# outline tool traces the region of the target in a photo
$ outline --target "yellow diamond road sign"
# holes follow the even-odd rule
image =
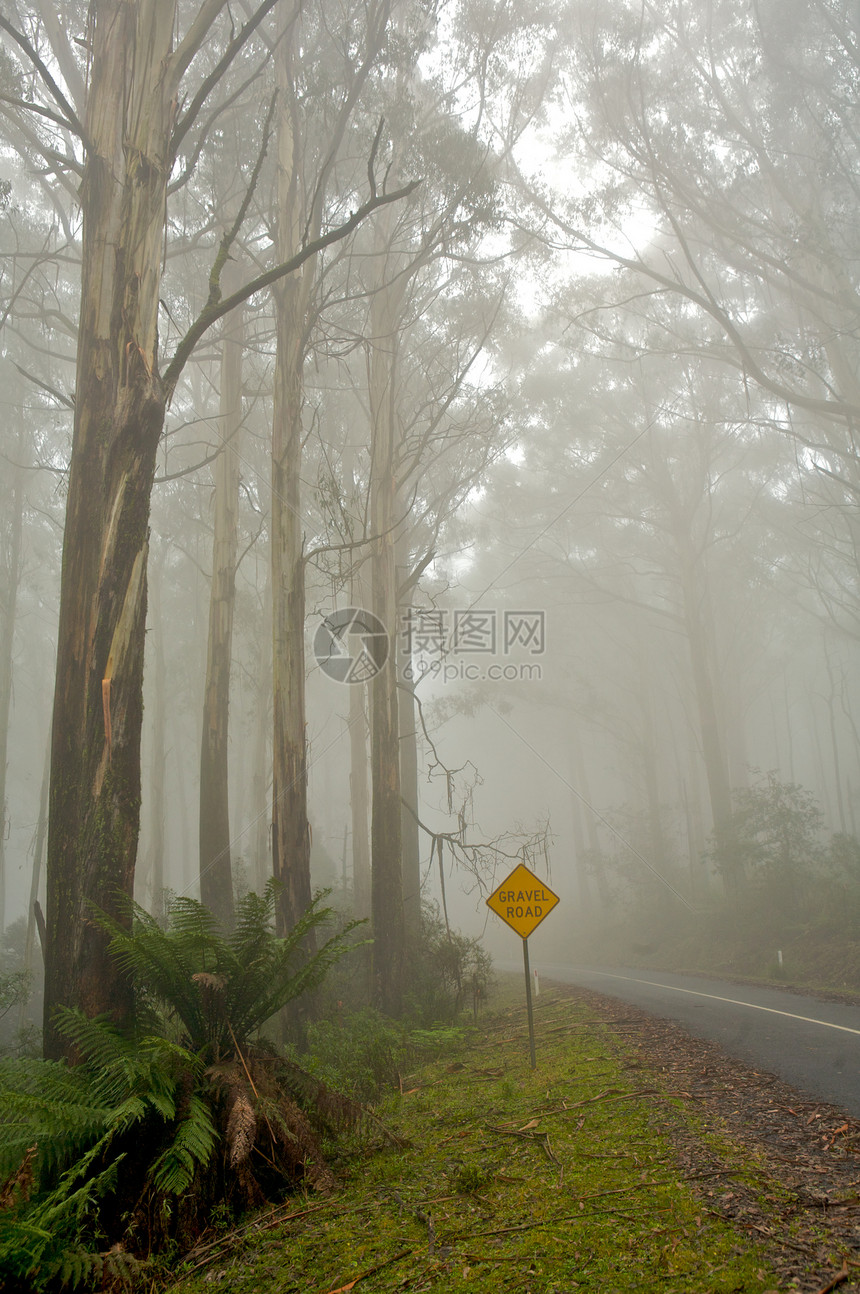
[[[523,864],[519,864],[486,901],[487,905],[525,940],[559,902],[559,898],[546,884]]]

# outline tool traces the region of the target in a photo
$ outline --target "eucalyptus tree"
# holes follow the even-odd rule
[[[0,494],[0,935],[6,928],[6,843],[8,836],[7,775],[8,767],[8,745],[13,676],[13,653],[18,595],[22,571],[22,546],[24,522],[23,465],[14,461],[24,451],[23,436],[19,433],[16,443],[10,445],[13,455],[13,463],[3,474],[5,487]]]
[[[506,424],[497,401],[499,377],[489,356],[501,326],[502,304],[509,283],[500,264],[516,251],[509,237],[487,247],[500,227],[503,197],[499,187],[499,153],[509,149],[541,103],[533,77],[523,77],[524,49],[535,57],[551,43],[546,18],[507,10],[486,23],[482,5],[458,4],[421,77],[401,62],[391,77],[389,113],[395,140],[393,167],[420,170],[429,180],[410,202],[375,217],[363,279],[371,294],[366,327],[366,388],[363,399],[369,430],[368,510],[370,606],[391,644],[389,655],[370,683],[372,897],[375,993],[385,1010],[399,1010],[407,943],[413,946],[420,923],[420,890],[417,735],[419,722],[413,680],[397,677],[404,660],[395,648],[422,574],[437,556],[440,533],[480,480],[490,460],[504,449]],[[413,48],[422,35],[419,14],[397,31]]]
[[[66,459],[64,437],[73,403],[66,392],[69,356],[68,285],[66,274],[45,255],[46,240],[50,240],[51,216],[33,205],[39,193],[26,173],[3,190],[8,201],[0,201],[0,247],[3,253],[0,275],[0,326],[2,330],[3,426],[0,441],[0,783],[0,929],[8,916],[9,868],[20,871],[26,846],[17,847],[23,827],[38,816],[38,804],[28,792],[28,784],[38,786],[41,734],[47,721],[43,706],[45,661],[55,637],[56,547]],[[23,895],[19,884],[15,900]]]
[[[788,615],[787,597],[810,602],[801,585],[814,589],[829,615],[846,629],[856,625],[858,348],[857,136],[852,117],[859,68],[853,5],[833,0],[797,6],[717,0],[709,4],[582,6],[566,31],[567,68],[553,87],[552,168],[531,164],[530,180],[519,189],[534,218],[525,220],[560,256],[570,275],[566,302],[559,293],[553,304],[556,322],[585,346],[628,364],[686,367],[692,354],[718,362],[736,376],[737,420],[768,445],[775,483],[759,495],[770,517],[779,516],[782,553],[756,551],[747,564],[751,586]],[[574,282],[587,256],[615,269],[595,276],[587,294]],[[729,697],[713,706],[720,724],[738,704]],[[800,579],[790,592],[784,575],[790,568]],[[713,751],[708,763],[718,771],[724,759]],[[804,735],[819,744],[809,723]],[[722,673],[732,686],[737,672]],[[530,169],[521,150],[520,170]]]
[[[41,646],[54,640],[54,625],[47,635],[42,622],[38,644],[25,625],[42,618],[41,603],[57,564],[39,532],[57,522],[53,496],[61,492],[66,459],[65,438],[73,405],[70,378],[74,360],[74,290],[69,277],[77,273],[78,249],[61,199],[51,183],[49,159],[32,151],[24,134],[15,129],[18,95],[30,93],[13,59],[7,57],[0,67],[0,136],[4,168],[11,177],[0,182],[0,312],[4,415],[0,451],[0,777],[0,929],[7,918],[7,871],[17,851],[14,844],[24,823],[38,816],[38,803],[29,804],[22,788],[28,777],[37,784],[39,756],[24,738],[12,757],[13,697],[22,713],[29,710],[30,730],[37,734],[46,720],[28,678],[29,668],[45,667]],[[48,624],[53,612],[45,608]]]
[[[783,406],[815,418],[836,434],[858,416],[856,251],[857,139],[852,120],[858,63],[850,0],[818,0],[790,9],[771,0],[753,7],[727,0],[700,5],[689,1],[669,9],[654,3],[621,5],[609,12],[594,4],[582,6],[569,40],[570,74],[555,90],[568,119],[555,136],[561,165],[594,158],[593,183],[562,197],[545,188],[535,198],[562,246],[604,257],[619,267],[623,291],[637,278],[644,290],[637,307],[645,313],[667,292],[684,300],[689,326],[662,339],[670,349],[695,340]],[[611,310],[615,291],[601,305]]]
[[[584,662],[578,674],[590,680],[582,700],[572,700],[587,722],[617,732],[618,750],[636,750],[626,781],[641,784],[658,855],[660,806],[666,792],[682,807],[692,779],[703,769],[716,834],[725,833],[731,818],[731,788],[744,781],[746,754],[744,713],[772,683],[771,642],[786,613],[786,591],[778,574],[784,559],[783,536],[771,526],[794,468],[789,444],[771,431],[766,401],[740,401],[734,383],[715,362],[689,355],[683,363],[651,355],[647,363],[625,363],[605,342],[586,353],[579,333],[545,348],[524,385],[519,464],[502,464],[488,499],[496,525],[501,515],[520,549],[501,546],[496,555],[500,584],[539,580],[563,625],[567,623],[566,603],[576,609],[567,633]],[[626,319],[631,350],[643,334],[640,321]]]
[[[32,83],[33,101],[18,105],[25,128],[54,132],[62,156],[55,169],[81,172],[82,258],[74,428],[65,534],[54,720],[48,865],[46,1053],[58,1056],[66,1045],[53,1029],[53,1008],[62,1001],[123,1019],[131,1009],[131,986],[110,972],[104,936],[86,917],[88,903],[95,899],[114,911],[115,895],[131,892],[139,824],[141,700],[146,601],[147,529],[156,455],[168,403],[195,345],[213,323],[247,298],[296,270],[321,247],[349,235],[374,208],[400,196],[376,189],[345,218],[224,299],[220,273],[246,209],[245,203],[214,261],[206,302],[162,371],[159,364],[158,319],[168,192],[174,167],[182,180],[205,144],[204,108],[276,1],[264,0],[238,32],[225,24],[225,0],[205,0],[195,14],[179,13],[177,0],[143,0],[131,5],[102,0],[92,7],[84,52],[67,39],[67,54],[87,95],[80,113],[23,27],[40,28],[37,11],[25,10],[19,26],[4,17],[1,24],[14,43],[18,66]],[[205,46],[209,64],[192,85],[188,73]]]
[[[216,458],[211,582],[201,745],[199,829],[200,898],[228,929],[232,925],[234,908],[230,834],[228,757],[230,685],[239,529],[238,524],[242,414],[242,354],[243,324],[241,308],[228,317],[221,344],[219,434],[223,442]]]
[[[387,627],[389,649],[384,663],[370,681],[371,790],[371,899],[374,927],[375,990],[385,1009],[396,1013],[408,952],[402,940],[415,948],[420,922],[420,871],[418,855],[417,731],[420,722],[413,705],[414,680],[401,652],[407,629],[402,619],[418,589],[420,578],[445,544],[444,529],[504,443],[505,425],[498,374],[489,377],[488,335],[498,320],[502,283],[481,281],[473,270],[459,267],[441,242],[424,256],[419,235],[426,227],[427,207],[407,203],[387,245],[371,240],[364,277],[385,271],[355,329],[362,342],[351,357],[366,355],[364,370],[351,363],[355,403],[341,400],[334,418],[331,397],[324,404],[318,492],[325,532],[307,554],[314,571],[312,589],[321,601],[331,598],[331,588],[349,590],[350,604],[370,609]],[[349,729],[356,903],[364,902],[363,835],[366,830],[366,741],[361,682],[349,687]],[[324,393],[336,384],[344,359],[331,356],[317,379]],[[356,425],[366,421],[368,445],[356,447]],[[324,330],[330,341],[337,319],[326,312]],[[482,381],[475,381],[473,370],[482,367]]]
[[[598,276],[587,302],[572,282],[568,306],[558,305],[566,325],[615,344],[620,356],[706,354],[734,371],[740,392],[759,391],[774,430],[804,446],[798,456],[809,492],[821,495],[826,517],[820,561],[832,571],[840,553],[856,566],[853,500],[860,485],[856,438],[860,391],[857,203],[857,136],[852,117],[859,66],[852,0],[819,0],[788,8],[771,0],[751,7],[733,0],[685,1],[669,9],[650,2],[606,8],[594,2],[579,6],[565,28],[559,75],[550,88],[550,127],[534,160],[519,151],[520,220],[554,249],[574,280],[589,257],[616,269]],[[847,587],[855,578],[844,569],[839,577]],[[680,303],[681,311],[665,309],[671,297]]]
[[[307,768],[304,641],[305,609],[305,563],[301,479],[303,442],[303,370],[318,305],[319,256],[306,258],[301,272],[280,284],[275,291],[276,349],[272,427],[272,444],[273,746],[272,828],[273,873],[282,885],[277,906],[281,930],[289,929],[311,902],[310,841],[307,811]],[[391,0],[371,0],[344,14],[342,25],[333,27],[323,9],[309,10],[297,20],[285,18],[279,31],[278,84],[280,96],[276,204],[277,243],[280,259],[292,257],[309,238],[318,240],[326,223],[334,217],[344,218],[360,181],[352,165],[345,169],[341,155],[347,144],[361,154],[369,149],[372,170],[380,140],[379,129],[372,144],[364,144],[353,121],[366,85],[385,48]],[[371,174],[371,192],[375,197],[375,180]]]
[[[458,263],[480,239],[492,201],[492,181],[484,176],[480,153],[472,152],[470,165],[449,172],[447,189],[440,181],[439,133],[431,140],[428,122],[416,133],[425,168],[433,175],[432,196],[405,204],[395,219],[377,222],[365,272],[370,294],[365,336],[366,386],[360,397],[369,426],[364,537],[369,549],[369,608],[386,631],[390,652],[370,682],[372,898],[375,990],[385,1010],[398,1012],[405,964],[407,928],[414,947],[420,924],[420,880],[417,787],[417,717],[412,676],[403,677],[402,630],[422,574],[436,557],[441,530],[479,480],[503,440],[495,382],[475,383],[473,369],[487,361],[483,354],[498,317],[503,285],[491,274],[480,275]],[[469,160],[471,141],[446,125],[440,136]]]
[[[860,483],[856,436],[860,391],[857,198],[858,145],[852,117],[859,66],[852,0],[815,0],[807,5],[757,4],[753,8],[730,0],[707,3],[620,5],[610,13],[593,4],[583,6],[569,33],[569,74],[555,87],[561,127],[553,141],[558,167],[579,167],[591,180],[572,184],[565,195],[547,185],[532,185],[536,223],[555,247],[604,259],[617,273],[605,275],[587,308],[580,302],[565,313],[569,322],[615,341],[628,356],[658,352],[680,357],[692,350],[714,356],[736,372],[740,390],[760,390],[774,428],[804,447],[798,455],[806,492],[822,497],[822,547],[814,561],[831,572],[846,559],[830,591],[855,581],[854,503]],[[653,324],[638,352],[626,334],[631,310]],[[684,316],[663,309],[667,295],[682,302]]]

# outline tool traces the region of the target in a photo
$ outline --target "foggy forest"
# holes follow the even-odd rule
[[[122,1233],[107,1149],[147,1127],[153,1155],[129,1171],[150,1200],[195,1191],[210,1209],[224,1181],[204,1172],[220,1136],[237,1165],[266,1125],[272,1169],[238,1172],[238,1211],[275,1198],[273,1179],[319,1183],[326,1173],[296,1094],[308,1035],[338,1014],[427,1031],[483,1011],[496,963],[519,971],[523,943],[485,903],[520,863],[560,900],[530,940],[532,960],[727,973],[860,990],[860,440],[859,12],[854,0],[140,0],[5,0],[0,15],[0,399],[0,1025],[7,1109],[31,1108],[38,1090],[79,1105],[62,1152],[20,1120],[0,1148],[0,1179],[12,1171],[24,1217],[33,1171],[74,1233],[71,1187],[114,1202],[99,1223],[105,1251]],[[64,1257],[0,1230],[0,1252],[29,1288],[52,1288]],[[202,1224],[176,1207],[124,1254],[191,1244]],[[232,1074],[204,1097],[204,1066]]]

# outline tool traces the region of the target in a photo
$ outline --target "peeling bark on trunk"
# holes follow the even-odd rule
[[[229,315],[222,340],[219,433],[223,443],[215,465],[214,528],[206,673],[203,705],[200,780],[199,855],[201,901],[211,910],[226,930],[233,926],[234,906],[229,808],[229,709],[238,532],[239,484],[240,480],[238,442],[242,420],[242,379],[243,333],[242,312],[240,308]]]
[[[107,937],[90,917],[92,903],[120,916],[117,899],[132,894],[140,809],[140,751],[149,508],[157,447],[166,405],[157,370],[157,326],[171,130],[181,74],[187,64],[188,44],[172,55],[175,0],[95,0],[91,76],[85,127],[89,145],[82,187],[83,249],[74,428],[63,557],[57,671],[53,717],[47,896],[47,948],[45,1002],[45,1055],[54,1059],[69,1050],[54,1028],[53,1014],[58,1004],[76,1004],[89,1014],[108,1013],[118,1024],[129,1018],[133,1005],[131,986],[107,956]]]

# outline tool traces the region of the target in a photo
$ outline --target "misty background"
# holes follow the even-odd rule
[[[330,169],[322,223],[355,208],[376,138],[379,173],[418,186],[318,258],[301,331],[301,467],[297,508],[305,575],[306,727],[312,880],[364,914],[354,883],[371,835],[367,683],[334,682],[313,655],[317,628],[337,608],[369,606],[374,356],[392,355],[385,393],[395,437],[398,682],[417,763],[403,837],[420,870],[422,896],[502,958],[519,955],[518,940],[488,913],[483,900],[520,860],[548,879],[562,902],[532,939],[532,958],[698,961],[766,972],[791,941],[839,944],[845,982],[860,974],[852,926],[860,907],[859,518],[857,7],[831,0],[800,4],[485,3],[394,4],[360,85],[354,82],[379,7],[349,2],[305,6],[290,91],[304,193],[313,195],[352,86],[351,118]],[[229,679],[229,842],[235,886],[261,889],[272,870],[272,435],[276,296],[264,289],[202,338],[175,391],[159,447],[150,521],[138,901],[160,909],[163,893],[200,894],[200,760],[216,537],[218,464],[233,471],[235,601]],[[0,58],[2,220],[0,488],[0,767],[3,771],[2,920],[17,951],[34,896],[43,899],[47,760],[54,682],[62,543],[74,406],[81,239],[79,145],[59,122],[31,111],[45,87],[18,45],[8,40]],[[251,187],[279,56],[275,13],[230,69],[176,160],[164,247],[158,351],[166,356],[204,304],[216,245]],[[73,100],[87,79],[87,8],[18,2],[8,12]],[[246,279],[266,266],[278,235],[278,144],[266,151],[228,271]],[[215,47],[200,52],[201,76],[214,65]]]

